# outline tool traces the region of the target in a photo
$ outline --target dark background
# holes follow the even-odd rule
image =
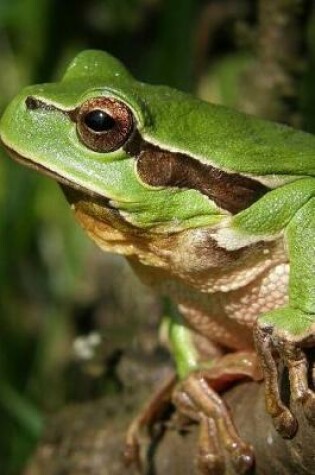
[[[102,255],[87,239],[73,220],[60,190],[53,182],[15,164],[0,151],[0,473],[7,475],[20,473],[41,435],[45,417],[72,401],[84,401],[120,390],[120,383],[111,370],[128,344],[137,345],[140,337],[143,345],[150,346],[151,329],[155,327],[160,310],[159,301],[136,281],[120,258]],[[201,0],[0,0],[0,104],[1,110],[22,86],[30,83],[45,82],[57,79],[75,54],[84,48],[101,48],[120,58],[137,78],[154,83],[163,83],[194,93],[207,100],[224,104],[312,131],[315,131],[315,78],[314,69],[315,27],[313,2],[301,1]],[[263,10],[267,5],[271,7],[287,3],[290,35],[277,36],[271,28],[273,15]],[[274,56],[274,51],[280,51],[280,62]],[[141,330],[141,322],[146,322],[146,331]],[[276,32],[282,27],[276,24]]]

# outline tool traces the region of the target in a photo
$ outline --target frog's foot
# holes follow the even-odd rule
[[[124,461],[127,466],[134,464],[141,470],[142,466],[140,453],[141,441],[141,433],[144,428],[151,430],[155,422],[161,420],[163,414],[171,404],[172,392],[176,384],[176,378],[175,374],[173,374],[164,381],[162,385],[158,388],[138,415],[134,419],[131,423],[127,431],[125,442],[124,454]]]
[[[290,438],[295,435],[297,428],[297,422],[295,417],[281,399],[279,383],[279,365],[280,361],[287,368],[290,383],[291,401],[295,404],[300,404],[309,422],[315,425],[315,392],[311,389],[313,382],[309,382],[309,366],[305,350],[315,345],[315,329],[314,316],[291,308],[271,312],[259,319],[255,326],[254,337],[257,351],[264,375],[265,383],[266,407],[273,419],[275,427],[283,437]]]
[[[180,413],[200,423],[200,428],[198,444],[197,462],[200,472],[205,475],[227,473],[227,465],[231,465],[235,474],[246,474],[251,468],[254,461],[254,455],[252,447],[240,438],[225,404],[213,388],[221,385],[217,383],[220,379],[230,383],[241,378],[241,368],[232,363],[232,355],[227,355],[220,360],[226,360],[227,366],[223,372],[224,363],[220,362],[211,368],[193,372],[176,387],[173,396],[173,401]],[[255,363],[251,366],[252,374],[250,374],[250,366],[244,367],[243,380],[245,376],[250,376],[254,379],[258,379]],[[221,375],[218,369],[221,368]]]

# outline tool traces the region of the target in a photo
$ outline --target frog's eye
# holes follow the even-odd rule
[[[111,152],[117,150],[126,142],[134,128],[134,122],[131,110],[122,102],[113,98],[103,97],[99,97],[85,101],[77,111],[76,116],[77,131],[81,142],[91,149],[98,152]]]

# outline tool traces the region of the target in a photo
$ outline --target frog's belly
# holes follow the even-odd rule
[[[288,300],[288,279],[289,269],[287,264],[281,264],[268,272],[259,279],[244,288],[228,293],[217,293],[207,299],[203,294],[199,303],[192,304],[187,298],[183,298],[179,304],[180,311],[195,330],[219,344],[236,349],[244,349],[253,347],[252,336],[252,327],[258,316],[265,312],[275,309],[287,304]]]
[[[104,249],[125,255],[142,281],[157,288],[159,292],[170,297],[176,303],[192,329],[212,342],[234,349],[245,349],[252,348],[252,325],[260,314],[287,304],[289,266],[282,241],[254,246],[235,255],[217,248],[211,241],[211,236],[206,235],[206,244],[195,239],[194,230],[174,236],[154,240],[150,234],[132,228],[120,218],[119,214],[96,203],[80,201],[80,196],[71,194],[70,198],[78,219],[91,237]],[[210,262],[210,267],[204,272],[203,265]],[[196,243],[200,246],[201,256],[198,261],[198,249]],[[210,252],[206,254],[205,245]]]
[[[191,328],[211,341],[232,349],[249,349],[253,347],[252,330],[253,324],[259,315],[263,313],[287,304],[289,267],[288,263],[280,263],[267,270],[249,284],[236,290],[227,292],[203,293],[190,287],[176,279],[170,278],[166,273],[162,276],[150,272],[150,284],[158,288],[159,292],[172,298],[178,304],[179,309]],[[143,278],[143,270],[148,278],[147,269],[141,268],[141,272],[138,265],[134,266],[137,273]],[[148,282],[147,278],[143,279]]]

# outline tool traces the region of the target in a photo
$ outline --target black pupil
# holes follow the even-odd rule
[[[108,131],[114,128],[115,124],[115,120],[108,114],[102,110],[94,110],[90,112],[84,117],[84,121],[87,127],[92,130],[96,132],[103,132]]]

